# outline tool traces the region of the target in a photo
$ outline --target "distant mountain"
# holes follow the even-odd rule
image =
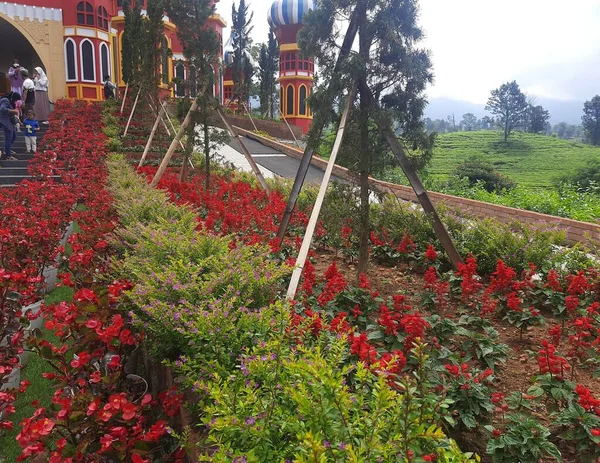
[[[477,104],[462,100],[455,100],[448,98],[431,98],[428,105],[425,110],[425,116],[434,119],[446,119],[448,115],[454,114],[457,125],[462,118],[462,115],[470,112],[480,118],[489,114],[484,108],[485,104]],[[578,101],[572,100],[568,101],[542,98],[536,98],[536,104],[541,105],[550,112],[551,117],[550,121],[553,125],[563,121],[568,123],[577,125],[581,124],[581,118],[583,110],[583,101]]]

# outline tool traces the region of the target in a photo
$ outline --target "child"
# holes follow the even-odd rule
[[[28,153],[35,154],[37,147],[37,142],[36,138],[37,134],[37,130],[40,127],[38,122],[35,118],[34,112],[30,110],[27,113],[26,117],[24,121],[25,132],[26,152]]]
[[[104,95],[106,100],[115,98],[115,93],[116,85],[110,81],[110,76],[105,74],[104,79]]]

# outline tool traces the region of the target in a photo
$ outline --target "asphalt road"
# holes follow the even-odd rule
[[[289,156],[274,149],[263,145],[256,141],[242,136],[243,141],[256,163],[282,177],[287,178],[294,179],[298,170],[300,164],[300,160]],[[324,175],[324,171],[311,165],[307,173],[305,182],[316,183],[320,183]],[[242,152],[236,139],[231,139],[228,145],[240,153]],[[332,175],[331,181],[343,181]]]

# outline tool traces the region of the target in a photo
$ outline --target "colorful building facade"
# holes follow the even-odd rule
[[[32,70],[39,65],[44,69],[50,81],[49,96],[51,100],[64,97],[94,101],[102,100],[104,75],[109,75],[122,91],[126,85],[121,76],[121,57],[124,17],[121,0],[18,0],[19,3],[0,2],[0,94],[9,90],[7,74],[13,60],[18,59],[22,67]],[[280,114],[289,124],[299,126],[306,134],[312,121],[312,114],[307,102],[313,83],[314,66],[313,60],[300,54],[296,36],[301,27],[304,14],[315,7],[315,0],[275,0],[269,9],[268,20],[275,33],[280,46]],[[176,33],[176,26],[165,15],[164,24],[163,50],[170,49],[172,53],[164,53],[161,60],[162,95],[176,97],[195,96],[195,89],[187,90],[171,82],[190,80],[194,71],[186,63]],[[233,81],[230,68],[232,51],[221,48],[222,63],[215,65],[214,94],[227,106],[233,95]],[[210,19],[207,26],[215,30],[221,42],[226,22],[216,13]],[[140,0],[143,14],[147,0]]]
[[[285,118],[289,124],[299,126],[305,134],[310,127],[312,120],[312,114],[307,102],[312,88],[314,72],[314,63],[312,59],[301,54],[297,42],[297,35],[302,26],[302,20],[305,13],[315,8],[315,0],[275,0],[272,4],[268,14],[268,20],[276,35],[280,49],[279,74],[280,92],[279,96],[280,108],[280,116]]]
[[[45,70],[50,82],[49,95],[50,99],[65,97],[95,101],[103,99],[103,81],[106,74],[122,88],[125,84],[121,75],[121,49],[124,20],[121,0],[24,0],[20,3],[0,2],[0,93],[7,90],[6,74],[14,58],[18,59],[22,66],[31,70],[39,65]],[[182,47],[177,38],[175,25],[165,16],[164,21],[164,44],[171,50],[171,54],[165,53],[161,62],[162,85],[164,92],[174,97],[185,96],[184,90],[169,86],[175,77],[186,80],[193,71],[185,62]],[[207,23],[221,39],[226,22],[216,13]],[[217,65],[216,72],[214,95],[222,95],[222,79]]]

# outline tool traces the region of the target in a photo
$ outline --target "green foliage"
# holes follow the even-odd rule
[[[260,53],[258,62],[259,70],[259,86],[260,112],[262,116],[274,117],[275,110],[275,106],[277,99],[276,75],[278,70],[279,60],[279,48],[276,39],[272,30],[269,30],[268,39],[267,43],[261,45]]]
[[[481,156],[493,165],[498,172],[509,177],[519,184],[526,187],[543,188],[550,187],[568,171],[583,167],[592,159],[599,159],[600,149],[580,143],[541,135],[518,132],[514,133],[506,144],[501,141],[501,135],[494,131],[477,131],[440,134],[437,138],[429,171],[434,179],[441,180],[447,179],[460,163],[472,156]]]
[[[454,175],[459,178],[467,178],[471,185],[476,184],[480,182],[484,189],[489,192],[508,190],[512,189],[517,185],[507,177],[496,172],[491,164],[480,157],[473,156],[465,161],[456,168]]]
[[[600,185],[600,159],[594,159],[589,161],[587,165],[579,168],[572,174],[564,178],[565,182],[576,186],[581,189],[590,190],[597,195],[599,193]]]
[[[520,124],[528,108],[528,106],[525,95],[524,96],[515,80],[501,85],[498,89],[492,90],[485,109],[495,115],[498,119],[498,123],[502,128],[504,132],[504,142],[506,142],[512,130]]]
[[[232,32],[231,30],[233,50],[232,77],[234,84],[233,97],[232,99],[238,101],[241,110],[243,104],[248,106],[248,104],[254,71],[252,62],[250,59],[250,49],[252,44],[251,33],[253,29],[251,25],[253,14],[248,15],[249,9],[244,0],[240,0],[239,6],[236,10],[235,1],[232,5]]]
[[[558,437],[561,439],[574,442],[576,445],[577,452],[582,462],[589,463],[596,462],[600,454],[600,435],[596,434],[600,428],[600,417],[593,413],[587,411],[577,403],[572,403],[555,415],[555,424],[564,428]]]
[[[439,410],[449,406],[434,395],[421,395],[408,379],[399,379],[399,389],[392,388],[384,375],[375,375],[361,363],[354,365],[348,362],[346,340],[323,334],[312,348],[303,344],[295,348],[280,335],[251,350],[241,360],[241,370],[226,379],[212,381],[207,387],[210,398],[205,423],[210,427],[204,446],[208,449],[218,445],[219,451],[211,457],[208,451],[200,461],[229,461],[233,458],[245,457],[249,462],[279,462],[287,459],[299,462],[406,461],[409,451],[417,457],[431,454],[439,461],[465,462],[478,460],[471,455],[462,453],[454,442],[445,437],[435,420]]]
[[[600,146],[600,95],[596,95],[591,100],[584,102],[584,114],[582,117],[582,123],[586,139],[593,145]]]
[[[562,461],[561,455],[555,444],[549,441],[550,431],[539,423],[535,418],[527,414],[511,414],[506,417],[508,422],[505,430],[499,436],[489,440],[487,447],[487,453],[491,455],[494,463],[512,463],[516,462],[525,463],[538,463],[541,459],[550,457],[555,461]],[[494,429],[490,426],[487,428],[491,431]]]

